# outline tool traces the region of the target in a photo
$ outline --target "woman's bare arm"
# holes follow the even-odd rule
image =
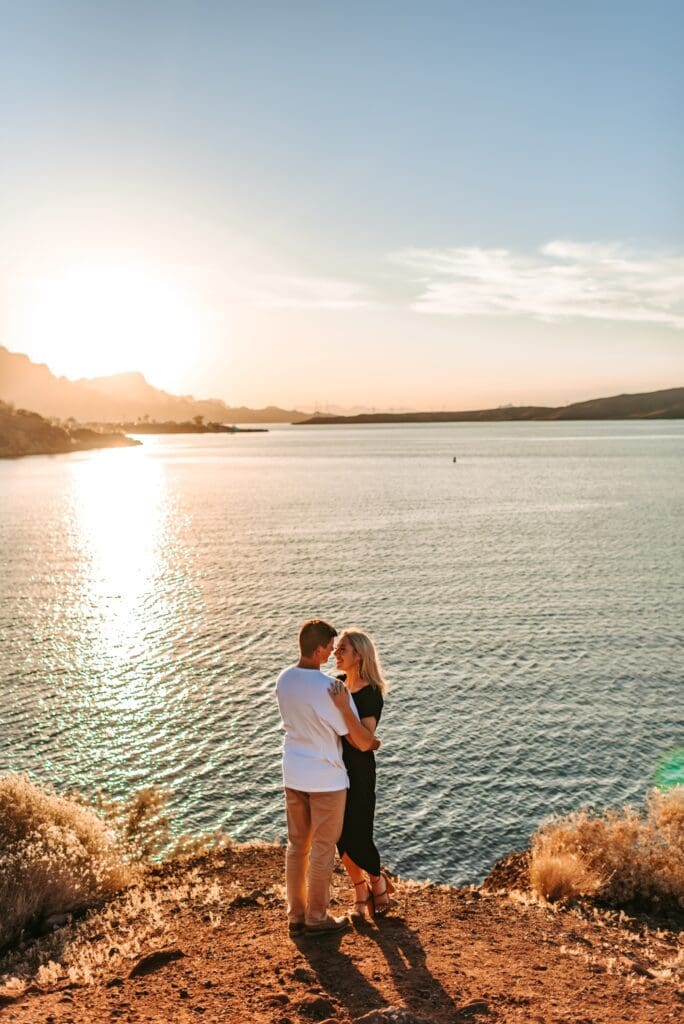
[[[349,693],[341,680],[334,680],[329,689],[330,696],[342,714],[348,731],[346,738],[353,746],[362,751],[375,750],[381,746],[380,741],[374,734],[377,723],[373,715],[359,721],[351,707]]]
[[[360,747],[353,741],[349,735],[346,737],[349,743],[357,749],[365,750],[369,749],[374,751],[380,747],[381,742],[375,734],[375,732],[377,725],[377,719],[373,716],[369,716],[361,719],[360,722],[372,736],[374,743],[370,747],[364,748]]]

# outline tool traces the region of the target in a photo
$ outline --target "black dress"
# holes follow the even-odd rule
[[[359,867],[375,876],[380,875],[380,857],[373,841],[373,829],[375,805],[375,784],[376,776],[374,751],[361,751],[354,747],[343,737],[342,742],[344,763],[348,773],[349,781],[342,834],[338,843],[338,851],[341,856],[346,853]],[[351,694],[361,719],[372,716],[379,722],[384,702],[380,690],[369,684],[358,691]]]

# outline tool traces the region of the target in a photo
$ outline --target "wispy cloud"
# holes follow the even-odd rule
[[[365,297],[360,286],[353,282],[339,279],[291,274],[268,274],[251,279],[247,292],[248,300],[253,304],[264,309],[299,310],[329,310],[336,311],[351,310],[368,306],[373,304],[371,300]]]
[[[407,249],[394,254],[392,260],[415,273],[421,291],[410,307],[419,312],[457,316],[500,316],[521,315],[548,321],[576,317],[661,324],[684,329],[684,257],[667,253],[637,252],[618,243],[588,244],[557,240],[550,242],[531,255],[500,249],[464,248],[430,249]]]

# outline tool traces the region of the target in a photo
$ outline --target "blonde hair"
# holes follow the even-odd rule
[[[341,633],[339,640],[346,638],[359,656],[359,676],[363,681],[380,690],[383,694],[387,692],[388,684],[383,678],[382,671],[374,642],[366,633],[356,627],[350,627]]]

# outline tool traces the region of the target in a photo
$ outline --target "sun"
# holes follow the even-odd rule
[[[199,341],[201,317],[186,289],[177,283],[141,266],[74,266],[58,274],[34,282],[26,312],[26,333],[31,352],[47,362],[54,372],[71,378],[92,377],[136,370],[144,373],[155,385],[168,387],[181,385],[184,372],[192,363]]]

